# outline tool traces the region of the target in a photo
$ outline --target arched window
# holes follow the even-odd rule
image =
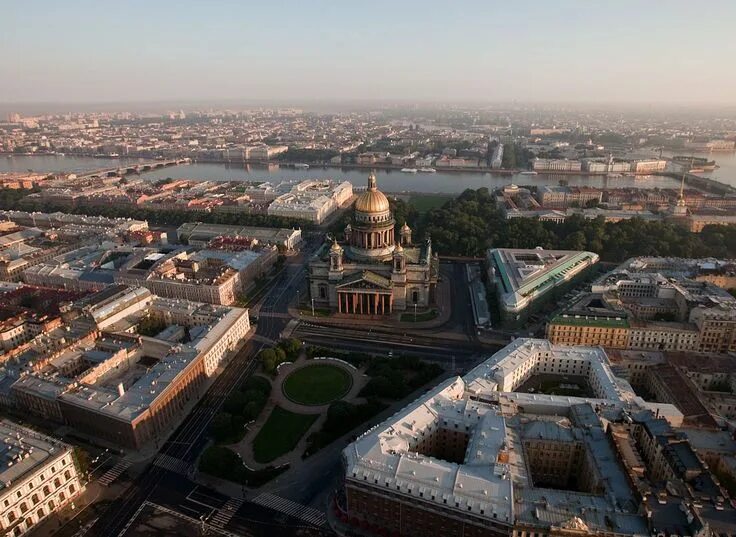
[[[40,519],[44,517],[45,515],[43,508],[39,508],[37,511],[37,517]]]
[[[9,524],[15,521],[16,517],[16,515],[14,511],[9,511],[7,516]]]
[[[39,502],[39,498],[37,494],[33,494],[32,497],[32,501],[34,505],[38,503]]]

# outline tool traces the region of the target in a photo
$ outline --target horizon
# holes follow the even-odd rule
[[[4,106],[35,104],[72,105],[241,102],[488,104],[501,103],[714,107],[736,105],[736,74],[728,67],[736,49],[730,24],[736,19],[736,4],[720,1],[701,5],[696,19],[690,2],[669,2],[663,6],[627,0],[611,6],[569,0],[552,5],[530,1],[507,5],[500,2],[470,2],[449,8],[437,2],[378,2],[370,9],[320,2],[304,5],[290,0],[275,5],[224,3],[201,5],[192,2],[147,4],[139,0],[107,7],[103,13],[87,0],[61,5],[43,0],[31,8],[15,0],[5,7],[6,28],[0,41],[9,53],[0,58],[0,71],[14,74],[0,88],[0,101]],[[61,32],[39,32],[38,28],[59,28]]]

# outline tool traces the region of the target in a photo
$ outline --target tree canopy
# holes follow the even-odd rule
[[[496,207],[494,197],[487,188],[467,190],[457,198],[449,201],[441,207],[428,212],[420,227],[424,236],[431,235],[435,251],[445,255],[481,256],[491,247],[565,249],[586,250],[598,253],[604,261],[621,261],[633,256],[719,257],[724,258],[736,258],[736,226],[706,226],[701,233],[696,234],[673,222],[644,220],[637,218],[615,222],[605,222],[604,218],[587,219],[580,215],[573,215],[561,223],[545,222],[532,218],[515,218],[507,220]]]

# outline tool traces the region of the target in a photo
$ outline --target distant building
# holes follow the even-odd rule
[[[287,193],[276,197],[268,207],[268,215],[306,220],[319,224],[351,199],[353,195],[352,184],[348,182],[337,183],[327,180],[306,180],[297,184]]]
[[[667,166],[667,161],[658,159],[651,159],[647,160],[638,160],[631,163],[631,171],[636,174],[650,174],[664,171]]]
[[[602,190],[594,188],[586,187],[552,186],[544,185],[537,189],[536,197],[543,208],[550,209],[565,209],[572,206],[584,207],[592,202],[596,204],[601,203],[603,194]]]
[[[582,164],[580,160],[557,159],[547,159],[535,158],[533,162],[532,169],[539,172],[580,172],[582,169]]]
[[[50,515],[66,506],[76,498],[84,489],[75,461],[72,447],[55,439],[16,424],[8,420],[1,420],[0,425],[0,449],[2,453],[0,464],[0,531],[6,536],[19,536],[27,534],[34,526]]]
[[[288,151],[288,146],[282,145],[276,146],[260,145],[258,146],[251,146],[244,148],[243,155],[246,160],[268,160],[275,156]]]

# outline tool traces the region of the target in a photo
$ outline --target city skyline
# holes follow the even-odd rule
[[[12,74],[0,89],[0,99],[4,104],[38,102],[89,103],[173,101],[314,102],[330,101],[491,102],[498,101],[669,104],[733,104],[736,76],[725,67],[736,46],[730,36],[729,22],[735,20],[736,6],[727,2],[711,2],[695,15],[689,2],[670,2],[665,6],[632,2],[588,5],[575,1],[552,5],[534,2],[510,4],[470,2],[454,9],[434,3],[372,4],[370,9],[351,5],[281,3],[273,5],[171,3],[145,4],[138,2],[106,7],[103,14],[87,1],[62,6],[42,1],[30,9],[16,1],[5,8],[6,28],[0,42],[9,53],[0,58],[1,72]]]

